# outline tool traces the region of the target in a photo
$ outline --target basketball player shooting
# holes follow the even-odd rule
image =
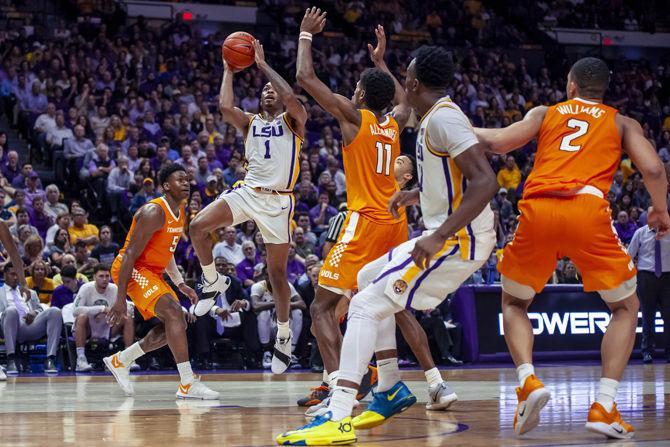
[[[286,270],[290,238],[290,226],[295,204],[293,190],[299,174],[299,157],[305,130],[307,112],[292,90],[291,86],[266,62],[262,45],[257,40],[253,40],[255,64],[270,81],[263,88],[260,101],[261,113],[256,115],[249,114],[234,106],[233,77],[237,69],[224,59],[224,73],[220,91],[219,106],[225,122],[234,126],[245,136],[245,154],[248,164],[244,185],[224,192],[197,215],[191,223],[189,232],[195,251],[203,269],[202,284],[203,294],[195,312],[199,316],[208,312],[214,304],[217,293],[224,293],[229,284],[229,279],[217,273],[212,254],[212,240],[209,234],[218,228],[242,223],[248,220],[254,220],[265,241],[267,252],[268,273],[276,301],[277,333],[272,364],[273,374],[283,373],[290,365],[292,348],[292,335],[289,328],[290,294]]]

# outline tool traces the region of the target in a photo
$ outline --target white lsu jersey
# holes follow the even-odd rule
[[[478,142],[468,118],[448,96],[437,101],[421,120],[417,136],[416,153],[420,202],[424,224],[427,230],[436,230],[460,205],[463,195],[469,183],[453,160]],[[462,258],[466,260],[485,260],[490,256],[491,238],[495,241],[494,215],[489,205],[469,224],[457,232],[455,238],[458,242]]]
[[[289,118],[286,113],[282,113],[273,120],[267,121],[259,114],[251,116],[245,143],[245,157],[248,163],[244,184],[253,187],[258,187],[281,191],[292,191],[297,181],[300,168],[299,163],[299,157],[303,139],[295,133],[288,122]]]

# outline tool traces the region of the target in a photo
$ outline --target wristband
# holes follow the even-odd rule
[[[299,36],[299,40],[307,40],[312,41],[312,34],[308,32],[304,31],[302,31]]]

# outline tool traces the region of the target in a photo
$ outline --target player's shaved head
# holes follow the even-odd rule
[[[572,82],[576,88],[576,95],[586,98],[603,98],[609,84],[610,74],[608,66],[602,59],[591,57],[587,57],[579,60],[573,65],[568,75],[568,95],[571,96],[570,85]]]

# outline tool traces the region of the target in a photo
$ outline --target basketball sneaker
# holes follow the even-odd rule
[[[86,358],[78,357],[80,358],[77,358],[75,370],[77,372],[89,372],[93,370],[93,366],[88,362]]]
[[[182,399],[191,399],[214,400],[219,399],[220,393],[212,390],[202,383],[198,377],[190,384],[180,384],[175,397]]]
[[[134,396],[134,391],[133,386],[129,376],[130,368],[122,363],[119,358],[119,353],[116,353],[111,356],[103,358],[103,361],[107,368],[113,375],[119,385],[124,392],[126,396]]]
[[[517,387],[516,390],[518,400],[518,404],[513,423],[515,434],[520,435],[529,431],[536,427],[540,421],[540,411],[547,403],[551,396],[549,391],[545,388],[543,384],[535,375],[531,375],[525,381],[523,388]]]
[[[368,368],[366,374],[363,376],[356,399],[360,401],[364,399],[372,390],[376,386],[378,382],[378,375],[377,368],[368,364]]]
[[[305,413],[305,417],[309,419],[325,415],[328,411],[329,403],[330,405],[330,400],[332,393],[331,393],[322,401],[318,404],[312,406],[307,409]],[[355,399],[354,401],[353,408],[357,408],[361,403]]]
[[[0,368],[0,381],[6,381],[7,379],[7,375],[5,373],[3,368],[1,366]]]
[[[277,337],[275,341],[274,350],[272,359],[271,368],[273,374],[281,374],[287,370],[291,363],[292,355],[292,335],[289,331],[289,336],[286,338],[281,338]]]
[[[312,388],[309,395],[298,400],[297,403],[298,406],[306,407],[310,407],[316,405],[320,403],[327,398],[330,392],[330,388],[326,382],[322,382],[320,386]]]
[[[198,317],[202,316],[208,313],[214,305],[216,298],[219,293],[224,294],[230,286],[231,282],[227,276],[217,273],[217,279],[213,282],[208,282],[203,274],[201,277],[201,281],[199,289],[199,299],[193,312]]]
[[[607,412],[605,408],[598,402],[594,402],[591,407],[588,414],[587,422],[585,426],[588,431],[604,435],[610,438],[625,439],[629,439],[633,437],[635,432],[633,426],[624,422],[621,417],[614,402],[611,412]]]
[[[375,392],[372,402],[368,406],[366,410],[352,420],[354,428],[359,429],[369,429],[381,425],[394,416],[403,412],[416,403],[417,399],[403,382],[400,381],[387,391],[381,392]]]
[[[447,410],[452,404],[458,400],[457,394],[455,392],[446,382],[441,382],[440,384],[433,386],[429,386],[429,402],[426,403],[426,409],[432,411]]]
[[[339,445],[352,444],[357,441],[351,417],[349,416],[339,421],[335,421],[331,420],[332,414],[329,410],[325,415],[317,417],[307,424],[293,431],[284,432],[276,437],[276,442],[280,445],[296,445],[300,446],[311,445]]]

